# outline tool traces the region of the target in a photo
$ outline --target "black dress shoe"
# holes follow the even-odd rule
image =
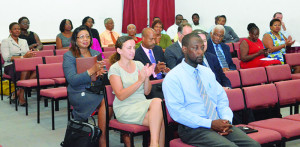
[[[26,107],[27,105],[27,103],[20,104],[20,103],[18,104],[22,107]]]

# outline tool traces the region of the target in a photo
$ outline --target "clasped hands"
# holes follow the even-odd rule
[[[211,129],[217,132],[219,132],[217,133],[223,136],[227,135],[232,132],[234,131],[231,129],[230,129],[232,126],[229,122],[228,120],[219,119],[217,120],[213,120],[211,125]]]
[[[157,63],[156,66],[154,70],[155,74],[157,74],[161,72],[166,73],[167,73],[171,70],[167,67],[166,68],[166,64],[167,63],[158,61],[158,65]]]

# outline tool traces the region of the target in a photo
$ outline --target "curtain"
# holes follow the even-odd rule
[[[164,26],[164,30],[166,30],[172,25],[175,23],[175,0],[150,0],[150,25],[149,25],[151,28],[152,22],[154,17],[159,17],[161,20]]]
[[[147,27],[147,0],[124,0],[123,11],[123,16],[122,29],[122,33],[127,33],[127,25],[130,24],[135,24],[137,32],[137,33],[141,33],[143,29],[143,28]]]

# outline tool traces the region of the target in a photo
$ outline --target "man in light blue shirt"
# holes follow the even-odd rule
[[[230,108],[227,96],[223,88],[216,80],[214,73],[208,68],[200,65],[203,61],[204,45],[202,39],[196,34],[191,33],[185,36],[182,41],[182,50],[185,57],[182,62],[170,71],[163,81],[163,91],[167,107],[171,116],[176,122],[180,123],[178,129],[179,136],[183,142],[195,146],[215,146],[219,145],[230,146],[247,146],[251,147],[260,146],[258,143],[250,138],[243,132],[237,128],[231,125],[233,114]]]

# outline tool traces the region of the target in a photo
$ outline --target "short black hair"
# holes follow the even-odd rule
[[[219,15],[218,20],[221,18],[224,18],[227,23],[227,19],[225,15]]]
[[[272,19],[270,22],[270,26],[271,26],[276,22],[280,22],[281,25],[281,21],[278,19]]]
[[[188,47],[190,43],[191,38],[194,38],[195,37],[200,39],[202,44],[203,44],[203,41],[199,35],[195,33],[191,33],[186,35],[185,35],[182,40],[182,46]]]
[[[276,15],[279,14],[283,14],[280,12],[276,12],[273,16],[274,19]]]
[[[157,20],[153,22],[151,28],[155,29],[154,28],[154,26],[157,24],[161,24],[162,25],[162,29],[164,29],[164,26],[162,22],[163,21]]]
[[[11,30],[14,25],[18,25],[20,24],[16,22],[12,22],[9,26],[9,30]]]
[[[93,18],[89,16],[86,16],[82,21],[82,25],[86,25],[85,24],[89,18],[91,18],[94,25],[95,23]]]
[[[178,19],[176,18],[180,16],[184,17],[180,14],[177,14],[175,18],[176,19]]]
[[[67,21],[69,21],[71,25],[71,31],[73,28],[72,21],[68,19],[63,19],[65,20],[62,20],[60,24],[60,28],[59,28],[61,32],[64,32],[65,30],[65,25]]]
[[[25,19],[29,20],[28,21],[28,23],[30,23],[29,19],[27,17],[23,16],[24,17],[19,18],[18,23],[21,24],[21,22]]]
[[[200,18],[198,14],[196,13],[195,12],[192,16],[192,20],[194,16],[198,16],[196,17]]]
[[[160,17],[157,17],[157,16],[153,18],[153,22],[155,18],[159,18],[160,20]]]
[[[247,27],[247,30],[250,32],[254,31],[252,30],[258,29],[259,31],[259,28],[257,27],[255,23],[249,23]]]

